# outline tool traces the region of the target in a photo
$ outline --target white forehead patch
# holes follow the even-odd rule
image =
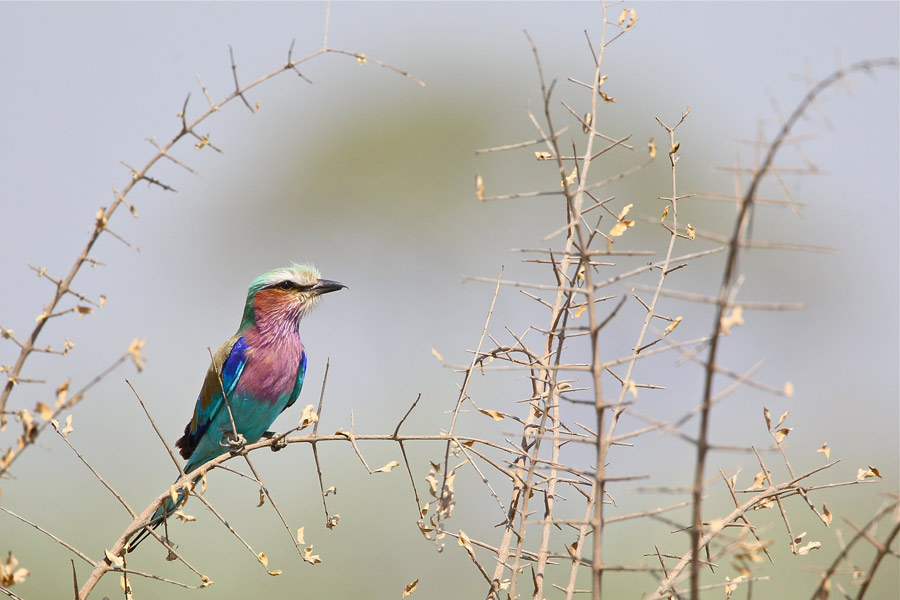
[[[311,265],[307,264],[295,264],[290,267],[277,269],[264,274],[257,279],[254,283],[258,288],[263,288],[287,280],[291,281],[300,286],[314,285],[320,279],[320,275],[317,269]]]

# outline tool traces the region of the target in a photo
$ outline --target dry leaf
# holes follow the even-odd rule
[[[621,222],[624,218],[629,212],[633,206],[633,204],[629,204],[625,206],[624,206],[620,212],[617,218]]]
[[[801,556],[807,554],[811,551],[822,547],[821,542],[815,541],[814,542],[810,542],[804,546],[798,549],[796,553]]]
[[[458,538],[458,544],[466,549],[470,554],[474,554],[474,549],[468,536],[464,531],[460,530]]]
[[[278,569],[278,570],[267,571],[270,576],[278,576],[282,574],[282,570]]]
[[[436,349],[432,348],[431,351],[434,357],[438,359],[440,362],[444,362],[444,358],[442,356]]]
[[[399,466],[399,461],[394,460],[379,468],[374,470],[373,473],[384,472],[389,472],[395,467]]]
[[[764,509],[771,508],[775,503],[773,498],[767,498],[762,500],[753,507],[753,510],[759,510]]]
[[[265,503],[265,493],[262,487],[259,490],[259,501],[257,507],[262,507]]]
[[[777,430],[775,434],[775,438],[777,443],[781,443],[787,436],[791,432],[793,428],[782,428]]]
[[[771,415],[769,410],[765,407],[764,408],[764,416],[766,423],[768,432],[769,430],[770,432],[772,428],[771,425]]]
[[[301,545],[305,544],[304,538],[305,534],[305,527],[301,527],[297,529],[297,541],[299,545]]]
[[[610,231],[609,235],[613,237],[618,237],[622,235],[629,227],[633,227],[636,221],[630,220],[625,221],[620,221],[615,224]]]
[[[204,575],[200,575],[201,583],[200,587],[203,588],[207,587],[213,583],[213,582],[209,577]]]
[[[403,590],[401,598],[404,598],[412,594],[415,590],[418,584],[419,580],[417,579],[412,582],[406,585]]]
[[[333,530],[337,525],[341,517],[338,513],[330,516],[326,522],[326,526],[329,530]]]
[[[668,215],[669,211],[669,207],[670,206],[666,205],[659,222],[663,223],[666,219]]]
[[[76,305],[75,309],[79,317],[82,317],[93,313],[94,309],[88,306],[80,305]]]
[[[584,313],[586,309],[587,305],[585,304],[586,305],[582,305],[577,308],[574,317],[576,318],[580,318]]]
[[[504,415],[498,411],[489,409],[483,409],[479,408],[478,411],[492,418],[497,421],[503,421]]]
[[[547,160],[551,158],[552,158],[552,156],[549,152],[543,151],[535,151],[534,154],[536,159],[539,160]]]
[[[830,524],[833,518],[832,514],[824,503],[823,504],[822,515],[822,519],[826,526],[830,526]]]
[[[69,388],[70,379],[68,378],[56,388],[56,393],[57,399],[56,406],[57,408],[63,405],[66,401]]]
[[[752,485],[747,489],[751,490],[760,489],[764,489],[768,487],[767,482],[767,475],[771,473],[771,471],[761,472],[757,473],[755,477]]]
[[[258,556],[258,560],[262,563],[264,567],[267,567],[268,563],[268,559],[267,555],[263,552],[259,552],[257,556]]]
[[[563,181],[560,182],[561,188],[564,189],[571,186],[575,184],[577,180],[578,172],[577,167],[574,167],[571,173],[567,173],[564,171]]]
[[[196,517],[191,515],[186,514],[181,510],[177,510],[174,514],[180,521],[184,523],[196,521]]]
[[[476,174],[475,182],[476,186],[476,195],[479,200],[484,200],[484,186],[483,179],[481,174]]]
[[[107,559],[111,565],[117,568],[124,568],[124,559],[120,556],[114,554],[108,550],[104,550]]]
[[[592,122],[592,113],[588,112],[583,116],[583,126],[582,128],[585,135],[589,133]]]
[[[74,429],[72,425],[73,415],[69,414],[65,420],[65,427],[61,431],[62,435],[67,435],[71,433]]]
[[[738,588],[738,584],[745,580],[747,576],[741,575],[732,580],[728,577],[725,578],[727,583],[724,588],[726,595],[726,600],[729,600],[731,597],[733,592]]]
[[[663,336],[667,336],[683,321],[683,316],[678,316],[665,328]]]
[[[830,453],[830,449],[827,444],[827,442],[823,442],[822,446],[818,449],[817,448],[816,452],[823,453],[827,461],[828,459],[829,461]]]
[[[648,144],[650,158],[653,159],[656,157],[657,152],[657,148],[655,142],[653,138],[651,138]]]
[[[784,386],[784,395],[787,397],[792,397],[794,393],[794,388],[792,383],[790,382],[786,382]]]
[[[43,402],[38,402],[35,407],[35,413],[39,415],[44,421],[48,421],[52,418],[53,412],[47,404]]]
[[[680,148],[680,142],[675,142],[673,146],[670,149],[668,153],[671,156],[675,154]]]
[[[303,557],[302,557],[304,561],[314,565],[322,562],[320,556],[312,554],[313,546],[310,546],[304,549]]]
[[[142,348],[146,343],[147,339],[134,338],[125,353],[130,356],[136,368],[141,372],[147,359],[142,353]]]
[[[694,240],[696,236],[696,231],[694,227],[690,224],[689,223],[686,227],[686,233],[688,237],[690,240]]]
[[[734,306],[728,314],[722,317],[720,327],[723,335],[729,335],[732,327],[743,325],[744,321],[742,316],[743,308],[740,306]]]
[[[170,485],[169,492],[170,497],[173,503],[173,504],[177,504],[177,494],[175,486],[174,485]]]
[[[324,496],[335,495],[336,495],[337,491],[335,486],[329,486],[325,491]]]
[[[878,470],[870,465],[869,464],[868,469],[864,469],[860,468],[857,473],[857,480],[862,480],[874,477],[882,478]]]
[[[629,29],[637,23],[638,19],[636,15],[636,9],[628,9],[629,17],[628,21],[625,26],[625,29]]]
[[[5,471],[9,466],[15,456],[16,452],[13,448],[9,448],[5,454],[0,458],[0,470]]]
[[[780,427],[785,420],[789,413],[789,411],[786,411],[780,416],[778,421],[775,426],[776,428]]]
[[[303,408],[298,425],[301,430],[309,426],[309,425],[317,423],[319,419],[318,415],[315,411],[315,407],[310,403]]]
[[[606,102],[610,103],[614,103],[615,102],[615,98],[610,96],[604,92],[599,90],[598,91],[598,92],[602,99]]]
[[[429,528],[425,526],[422,520],[418,520],[417,524],[421,532],[426,539],[431,540],[432,538],[428,535],[434,531],[434,528]]]
[[[357,56],[356,54],[357,61],[360,65],[364,64],[368,61],[364,54],[358,54]]]

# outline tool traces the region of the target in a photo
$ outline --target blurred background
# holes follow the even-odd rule
[[[169,484],[176,471],[123,379],[131,380],[171,442],[187,423],[212,350],[236,329],[248,284],[258,274],[293,261],[310,262],[351,289],[328,297],[300,328],[311,359],[300,406],[317,401],[326,362],[331,362],[321,429],[365,432],[388,433],[420,392],[423,400],[403,427],[407,432],[434,433],[446,427],[462,378],[434,358],[434,348],[451,364],[469,363],[494,291],[490,284],[462,282],[462,276],[497,277],[551,283],[549,269],[522,263],[512,248],[549,246],[542,238],[564,223],[560,200],[543,198],[479,202],[474,195],[474,174],[483,175],[487,195],[557,189],[553,164],[535,162],[532,149],[475,157],[476,149],[537,138],[525,109],[543,110],[534,61],[523,28],[533,37],[557,96],[582,113],[590,107],[586,92],[566,77],[588,81],[593,70],[583,31],[598,41],[603,15],[599,3],[340,3],[332,6],[328,45],[390,62],[427,82],[426,88],[373,63],[331,54],[300,68],[313,85],[288,72],[247,94],[255,115],[236,101],[199,127],[224,154],[182,143],[173,153],[201,175],[162,162],[152,173],[178,193],[140,186],[129,196],[140,217],[117,213],[109,227],[132,247],[104,235],[92,255],[106,266],[81,270],[74,287],[90,297],[107,296],[107,306],[90,317],[57,319],[45,328],[41,343],[76,342],[68,357],[33,355],[22,375],[48,381],[14,390],[10,410],[55,400],[54,388],[68,376],[77,390],[117,358],[135,337],[146,338],[147,367],[139,376],[129,364],[102,381],[75,410],[72,441],[138,511]],[[95,213],[130,179],[127,164],[140,168],[155,152],[146,139],[169,140],[181,127],[176,114],[190,91],[189,119],[206,109],[197,74],[217,101],[233,90],[227,45],[232,45],[242,84],[284,65],[292,39],[295,59],[321,47],[326,6],[318,3],[214,3],[44,4],[4,3],[0,5],[0,325],[27,336],[52,291],[25,264],[44,266],[56,277],[67,272],[89,236]],[[885,480],[816,496],[837,516],[832,527],[850,531],[841,515],[862,524],[898,486],[898,77],[887,69],[831,90],[801,125],[804,150],[822,173],[785,179],[802,217],[787,209],[757,209],[754,237],[833,247],[834,253],[754,251],[744,255],[741,299],[805,303],[803,312],[752,312],[725,342],[721,362],[740,372],[765,359],[755,378],[779,388],[791,381],[796,393],[787,400],[744,389],[713,411],[713,442],[768,445],[761,407],[790,412],[789,449],[799,471],[823,464],[815,449],[826,441],[841,463],[821,481],[854,480],[857,467],[877,466]],[[645,160],[649,137],[664,149],[666,136],[653,117],[674,124],[688,105],[692,112],[680,130],[679,192],[735,193],[735,176],[714,167],[752,166],[756,150],[740,141],[773,134],[813,81],[857,60],[898,54],[897,3],[640,3],[637,26],[607,49],[604,90],[617,101],[603,106],[599,129],[614,138],[631,134],[635,152],[611,153],[593,175],[606,177]],[[441,554],[419,534],[409,482],[402,469],[370,477],[345,443],[322,448],[324,483],[338,488],[328,507],[343,517],[336,530],[325,529],[312,454],[300,445],[255,460],[293,527],[302,526],[324,563],[315,567],[301,563],[269,507],[256,508],[258,488],[220,472],[211,477],[210,497],[283,576],[270,578],[200,504],[187,506],[199,522],[171,527],[182,550],[216,585],[200,593],[139,579],[133,583],[137,598],[201,596],[399,597],[404,584],[419,578],[418,598],[453,598],[483,595],[484,582],[455,542]],[[117,538],[130,519],[51,431],[15,463],[13,479],[0,481],[1,502],[96,557]],[[14,590],[27,599],[71,595],[70,555],[47,538],[3,514],[0,518],[0,552],[13,551],[32,576]],[[666,355],[638,365],[637,379],[669,388],[640,394],[641,411],[676,420],[700,399],[702,370]],[[614,474],[650,474],[652,485],[687,485],[692,477],[694,448],[656,433],[610,459]],[[809,593],[818,566],[838,552],[834,533],[811,520],[798,502],[795,528],[824,543],[820,555],[789,559],[780,522],[764,530],[782,554],[769,597]],[[665,151],[648,169],[600,193],[657,219],[671,190]],[[457,479],[458,504],[452,526],[494,542],[499,513],[474,471]],[[680,554],[686,541],[665,525],[647,530],[610,528],[607,562],[646,563],[646,536]],[[518,374],[478,376],[469,391],[479,406],[520,414],[530,387]],[[511,288],[500,293],[490,332],[503,339],[547,320],[542,308]],[[728,203],[692,199],[681,204],[679,218],[707,231],[730,232],[735,209]],[[667,283],[676,289],[714,295],[721,279],[722,256],[703,259]],[[642,308],[632,301],[607,333],[609,358],[625,355],[638,334]],[[131,567],[191,582],[191,575],[150,542],[129,560]],[[684,316],[678,340],[705,334],[712,320],[708,309],[669,299],[660,304],[664,313]],[[664,250],[664,231],[640,221],[615,248]],[[616,490],[623,514],[685,498],[638,493],[630,483]],[[609,576],[608,588],[635,598],[656,588],[646,575]],[[410,450],[418,488],[444,447],[422,444]],[[748,454],[715,455],[709,469],[742,467],[745,487],[759,468]],[[468,433],[498,437],[492,420],[467,412],[460,426]],[[395,446],[361,445],[372,467],[401,458]],[[898,562],[887,560],[879,584],[894,590]],[[555,122],[580,138],[580,126],[560,107]],[[118,579],[107,576],[94,595],[117,597]],[[641,257],[619,261],[605,277],[647,262]],[[20,426],[12,421],[0,438],[2,449],[13,443]],[[678,255],[714,246],[699,240],[677,245]],[[708,503],[710,513],[731,503],[721,489]],[[785,148],[782,166],[804,165],[796,150]],[[614,289],[617,294],[657,279],[649,274]],[[18,349],[0,344],[0,364],[12,364]],[[276,421],[278,431],[294,426],[297,409]],[[783,189],[769,181],[762,195],[783,199]],[[498,439],[516,429],[505,420]],[[81,582],[90,569],[76,562]],[[623,420],[621,432],[641,425]]]

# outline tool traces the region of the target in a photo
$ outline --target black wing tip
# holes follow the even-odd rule
[[[179,449],[179,453],[183,459],[188,460],[196,447],[196,441],[192,442],[190,431],[191,422],[185,427],[184,435],[175,442],[175,446]]]

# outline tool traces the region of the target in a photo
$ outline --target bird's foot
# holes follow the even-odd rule
[[[274,439],[273,443],[270,447],[273,452],[277,452],[288,446],[285,437],[287,436],[284,434],[278,434],[272,431],[268,431],[263,434],[263,438],[270,439]]]
[[[235,434],[234,432],[225,432],[223,439],[222,445],[227,447],[232,453],[238,453],[242,451],[246,444],[246,438],[240,433]]]

